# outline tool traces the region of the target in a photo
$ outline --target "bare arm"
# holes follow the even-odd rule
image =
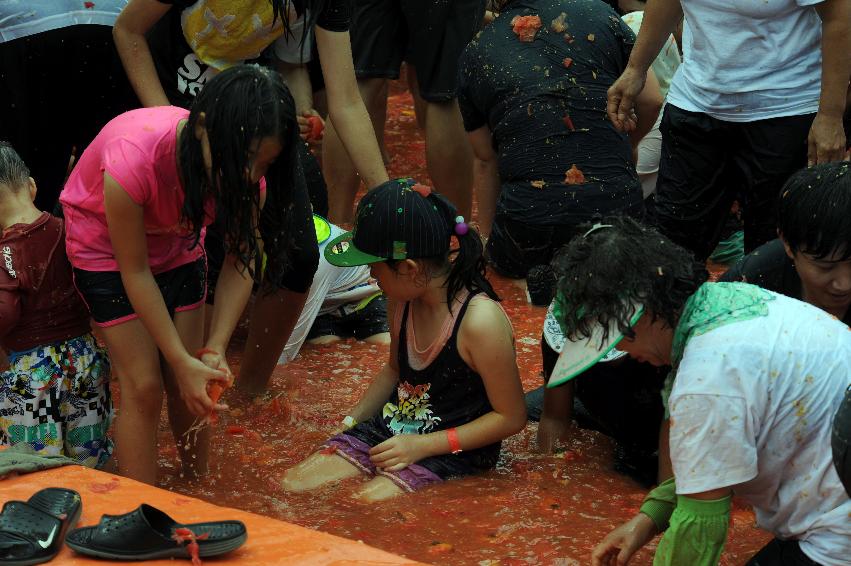
[[[172,6],[153,0],[130,0],[117,18],[113,28],[113,35],[116,47],[129,80],[142,105],[146,107],[169,105],[169,101],[158,77],[145,34],[170,10]]]
[[[225,358],[226,350],[232,334],[244,310],[250,296],[252,288],[252,281],[246,269],[241,271],[238,256],[229,253],[225,258],[216,286],[216,297],[227,297],[227,300],[219,300],[214,303],[209,335],[205,348],[221,354],[215,367],[227,366]]]
[[[206,391],[208,380],[220,380],[224,378],[221,372],[211,369],[189,354],[183,344],[171,318],[159,288],[149,267],[143,212],[143,208],[134,202],[119,184],[108,173],[104,173],[104,205],[109,234],[126,293],[134,310],[169,364],[174,370],[183,398],[192,412],[199,416],[207,415],[214,407]]]
[[[397,362],[398,342],[398,336],[397,332],[391,332],[391,342],[388,360],[376,376],[358,403],[349,413],[356,421],[361,422],[370,418],[377,414],[388,400],[393,390],[398,385],[399,373]],[[388,320],[393,320],[395,310],[398,306],[393,300],[387,299]]]
[[[825,0],[815,6],[822,21],[822,65],[821,92],[818,112],[812,126],[808,141],[808,161],[810,165],[840,160],[844,159],[846,141],[842,121],[845,104],[845,98],[851,71],[851,3],[847,0]]]
[[[349,32],[332,32],[317,26],[315,32],[323,75],[325,81],[329,112],[329,117],[358,173],[369,189],[387,181],[388,177],[370,119],[358,89],[354,73]]]
[[[277,69],[293,95],[296,107],[296,111],[299,116],[307,112],[313,111],[313,94],[312,87],[308,71],[306,65],[290,63],[278,60],[276,63]]]
[[[573,428],[572,417],[575,389],[575,382],[571,381],[560,386],[552,388],[545,388],[544,395],[543,408],[537,432],[538,450],[544,453],[552,453],[560,442],[566,441],[570,438]]]
[[[664,101],[657,78],[652,70],[648,70],[647,77],[644,87],[636,99],[635,103],[636,113],[638,118],[636,126],[629,134],[630,140],[633,148],[636,148],[642,139],[651,131],[661,109]]]
[[[501,189],[501,182],[499,174],[498,157],[494,150],[492,134],[488,126],[484,125],[468,134],[476,159],[475,163],[477,181],[478,217],[480,232],[485,237],[489,237],[496,210],[496,205]]]
[[[679,0],[649,0],[644,13],[642,25],[635,45],[632,50],[629,61],[625,70],[608,91],[608,99],[607,112],[610,119],[618,129],[628,132],[636,128],[635,106],[636,100],[644,87],[648,70],[671,33],[675,30],[683,15],[682,8]]]

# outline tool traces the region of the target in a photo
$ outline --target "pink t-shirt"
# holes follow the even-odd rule
[[[66,247],[69,260],[74,267],[91,271],[119,271],[108,231],[104,207],[104,171],[113,177],[135,203],[143,207],[149,265],[152,273],[157,274],[196,260],[203,255],[204,228],[198,245],[192,246],[191,232],[180,220],[184,199],[184,190],[180,182],[176,159],[177,128],[180,121],[188,118],[189,110],[176,107],[156,107],[133,110],[117,116],[106,125],[83,153],[60,195],[66,222]],[[216,210],[211,200],[206,205],[205,227],[212,222]]]

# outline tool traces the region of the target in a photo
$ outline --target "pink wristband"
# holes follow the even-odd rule
[[[462,450],[458,437],[456,428],[455,427],[446,430],[447,438],[449,445],[451,454],[455,454],[460,453]]]

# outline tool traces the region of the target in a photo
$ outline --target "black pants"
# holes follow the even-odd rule
[[[704,262],[716,246],[734,199],[740,194],[744,199],[745,253],[776,237],[775,207],[781,188],[790,175],[806,165],[808,133],[815,115],[783,117],[744,123],[725,122],[701,113],[689,112],[667,104],[661,124],[662,142],[660,166],[655,198],[648,205],[649,218],[674,242],[694,252],[696,261]]]
[[[546,226],[530,224],[513,220],[503,213],[497,213],[493,223],[491,233],[486,246],[486,254],[490,264],[501,275],[516,279],[525,279],[530,270],[537,265],[549,265],[558,251],[571,240],[576,233],[578,226]]]
[[[746,563],[746,566],[819,566],[819,564],[805,555],[801,549],[797,540],[789,540],[785,541],[778,539],[774,539],[764,547]]]
[[[35,204],[41,210],[52,210],[64,183],[73,147],[78,157],[103,126],[115,116],[138,105],[113,44],[112,27],[100,25],[75,25],[32,35],[0,44],[0,139],[10,142],[28,166],[38,186]]]

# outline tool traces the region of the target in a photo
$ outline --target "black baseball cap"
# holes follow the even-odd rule
[[[333,265],[343,267],[357,266],[388,261],[439,256],[449,250],[454,227],[455,208],[443,197],[433,192],[429,187],[416,183],[412,178],[390,180],[367,192],[358,205],[353,231],[339,236],[328,243],[324,252],[326,260]]]

